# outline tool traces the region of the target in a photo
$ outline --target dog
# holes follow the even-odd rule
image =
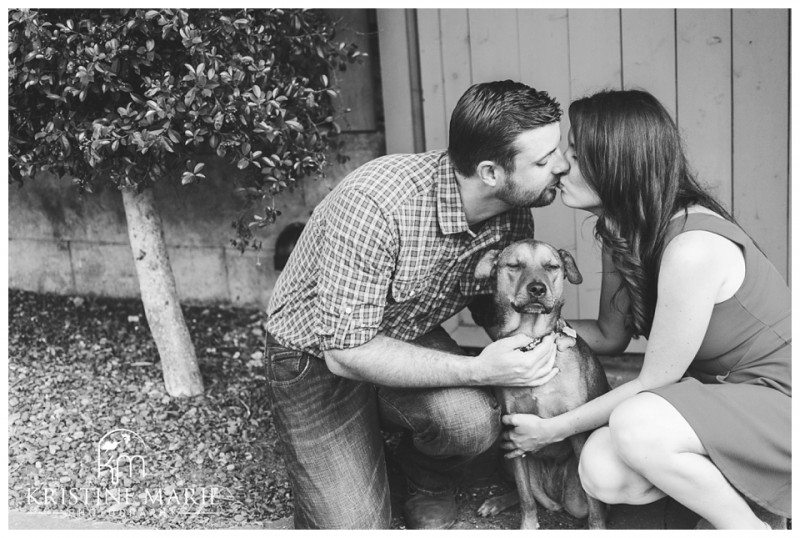
[[[479,279],[495,278],[496,282],[492,311],[484,319],[489,321],[484,327],[493,340],[522,333],[534,339],[534,344],[549,333],[557,331],[575,338],[575,345],[557,353],[555,363],[560,372],[544,385],[530,388],[495,387],[495,393],[504,413],[530,413],[546,418],[562,414],[608,391],[609,387],[603,368],[590,348],[561,318],[564,283],[580,284],[583,279],[571,254],[540,241],[531,239],[515,242],[501,251],[493,250],[486,253],[476,265],[475,276]],[[588,518],[589,529],[605,529],[606,506],[587,495],[581,486],[577,471],[578,460],[589,432],[577,435],[510,460],[517,491],[485,501],[478,511],[484,517],[495,515],[519,502],[521,506],[521,529],[535,529],[539,527],[536,502],[553,511],[564,509],[578,519]]]

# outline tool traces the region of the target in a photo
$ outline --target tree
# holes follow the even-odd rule
[[[178,181],[184,185],[202,182],[207,159],[220,158],[235,164],[241,172],[237,180],[247,204],[236,224],[236,246],[258,246],[251,228],[270,225],[279,213],[274,204],[275,196],[305,177],[321,172],[339,129],[334,120],[332,74],[360,56],[354,46],[336,42],[333,23],[323,11],[286,9],[238,10],[126,9],[118,10],[9,10],[9,164],[12,180],[23,182],[45,172],[71,178],[81,192],[94,192],[106,185],[120,189],[145,312],[161,359],[167,392],[175,397],[202,394],[203,386],[194,350],[182,314],[152,188],[157,181]]]

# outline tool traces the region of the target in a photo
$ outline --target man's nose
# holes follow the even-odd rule
[[[570,165],[560,147],[555,153],[556,161],[553,168],[553,173],[556,175],[564,175],[570,171]]]

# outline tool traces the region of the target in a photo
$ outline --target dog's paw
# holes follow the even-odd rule
[[[507,505],[504,501],[502,496],[488,499],[478,508],[477,513],[482,517],[490,517],[495,516],[502,512],[507,506]]]
[[[508,493],[488,499],[478,508],[477,513],[483,517],[489,517],[494,516],[512,506],[519,503],[519,496],[516,490],[515,490]]]

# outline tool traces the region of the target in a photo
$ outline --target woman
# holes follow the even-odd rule
[[[563,415],[548,419],[518,414],[504,416],[506,447],[514,457],[582,431],[596,430],[585,445],[578,472],[589,494],[608,503],[646,504],[668,495],[703,517],[715,529],[769,528],[750,507],[791,518],[791,458],[790,445],[791,369],[790,292],[783,278],[720,204],[698,186],[688,168],[676,126],[662,105],[650,94],[640,91],[607,91],[574,102],[569,109],[571,125],[567,157],[572,169],[561,181],[562,200],[567,206],[591,211],[598,216],[595,232],[603,247],[603,275],[599,319],[574,321],[572,325],[595,351],[602,354],[622,353],[632,336],[647,335],[648,344],[639,376],[597,399]]]

